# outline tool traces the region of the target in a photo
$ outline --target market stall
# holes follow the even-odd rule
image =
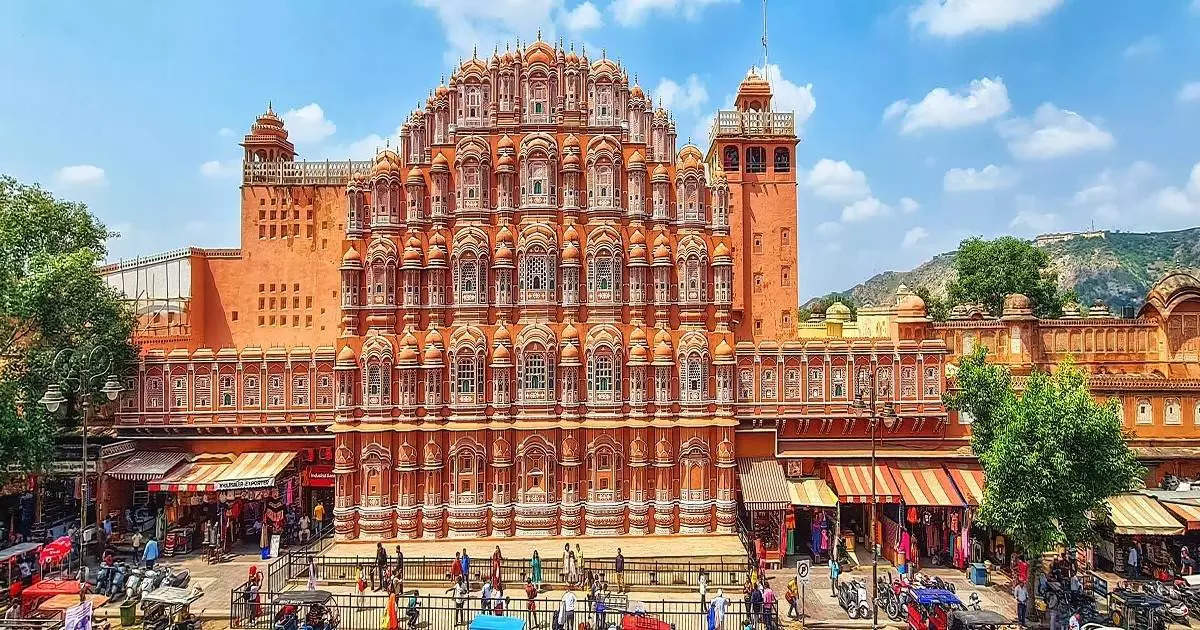
[[[814,562],[822,562],[827,558],[837,541],[836,516],[838,503],[837,496],[824,480],[815,477],[789,481],[789,488],[793,509],[791,515],[795,525],[790,540],[789,553],[809,555]]]
[[[786,514],[792,504],[788,484],[782,468],[775,459],[744,459],[738,459],[738,474],[743,503],[750,516],[751,534],[760,546],[760,559],[770,565],[780,565],[786,552],[785,540],[787,535]]]
[[[1186,528],[1169,510],[1152,497],[1141,494],[1125,494],[1111,497],[1108,501],[1114,537],[1111,543],[1113,557],[1104,559],[1112,563],[1112,571],[1124,574],[1131,573],[1125,565],[1129,547],[1137,546],[1140,565],[1138,575],[1166,579],[1178,572],[1168,544],[1168,538],[1185,534]]]
[[[901,513],[904,519],[902,523],[892,523],[900,532],[898,539],[887,537],[896,542],[896,552],[891,560],[898,564],[919,559],[921,566],[956,566],[964,569],[966,557],[961,552],[960,538],[964,535],[966,505],[947,471],[939,463],[896,463],[891,464],[893,476],[902,495]]]

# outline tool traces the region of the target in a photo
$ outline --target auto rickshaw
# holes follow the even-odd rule
[[[334,596],[331,592],[322,590],[307,590],[279,593],[274,600],[274,605],[280,606],[275,615],[275,630],[335,630],[340,622],[340,614],[337,608],[331,604]]]
[[[163,586],[143,594],[141,600],[143,611],[143,630],[165,630],[169,628],[176,630],[195,630],[199,625],[198,619],[190,613],[190,605],[202,597],[204,593],[202,588],[194,586],[187,588]]]
[[[950,613],[965,608],[955,593],[941,589],[913,589],[911,597],[907,603],[907,618],[909,630],[950,630]]]

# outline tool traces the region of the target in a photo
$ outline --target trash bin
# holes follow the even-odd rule
[[[986,586],[988,581],[986,564],[980,563],[973,563],[969,566],[968,575],[968,579],[973,585],[980,586]]]
[[[120,605],[120,612],[121,626],[127,628],[136,625],[136,607],[137,605],[135,601],[126,601]]]

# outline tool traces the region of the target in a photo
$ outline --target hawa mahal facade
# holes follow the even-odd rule
[[[930,322],[921,299],[901,286],[893,303],[851,311],[839,304],[809,322],[796,322],[796,131],[791,113],[773,111],[770,85],[752,70],[739,86],[733,110],[717,112],[707,148],[678,144],[675,123],[617,64],[538,41],[515,51],[464,61],[403,124],[399,145],[367,161],[299,162],[283,121],[268,107],[244,138],[240,250],[187,249],[109,265],[101,271],[136,304],[143,359],[115,416],[114,429],[142,449],[181,451],[195,461],[214,451],[307,453],[305,481],[331,477],[335,533],[342,539],[729,533],[737,528],[739,499],[750,509],[786,478],[830,478],[841,501],[862,501],[834,479],[870,457],[870,424],[851,403],[859,392],[892,402],[898,419],[880,433],[881,464],[935,469],[969,463],[969,422],[941,404],[957,358],[981,344],[1020,375],[1071,355],[1090,372],[1096,395],[1120,399],[1135,444],[1158,476],[1200,463],[1200,281],[1182,273],[1158,283],[1137,318],[1117,320],[1100,307],[1057,320],[1036,320],[1024,296],[1010,296],[1001,314],[958,308],[947,323]],[[782,515],[755,535],[778,543]]]

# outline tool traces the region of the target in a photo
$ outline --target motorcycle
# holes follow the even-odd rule
[[[139,588],[145,576],[146,570],[141,568],[135,568],[130,571],[125,583],[125,595],[126,599],[134,599],[136,595],[140,593]]]
[[[102,592],[111,599],[115,599],[119,593],[124,593],[126,579],[129,574],[129,568],[128,564],[121,562],[116,565],[114,569],[106,591]]]
[[[838,587],[838,597],[839,605],[846,611],[849,618],[853,619],[866,618],[872,614],[869,605],[870,600],[866,585],[862,580],[853,580],[852,581],[840,583]]]

